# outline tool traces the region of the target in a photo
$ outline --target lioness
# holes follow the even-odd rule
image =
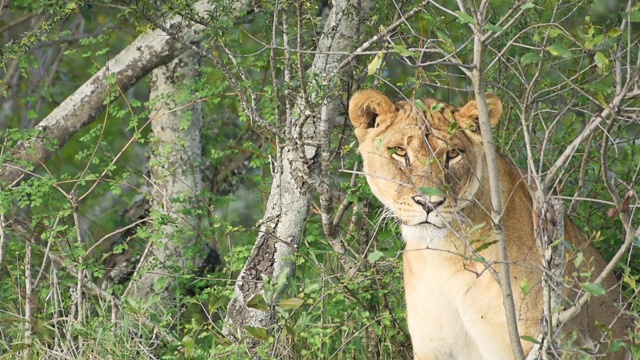
[[[500,288],[496,279],[484,264],[490,264],[495,270],[500,268],[494,262],[498,257],[491,229],[489,184],[481,135],[479,130],[477,102],[471,101],[460,109],[440,101],[428,99],[418,108],[415,101],[392,102],[387,96],[376,91],[365,90],[354,94],[349,104],[349,116],[355,130],[364,164],[363,168],[371,190],[399,221],[406,246],[403,255],[404,279],[409,327],[415,359],[439,359],[490,360],[513,359]],[[540,268],[541,260],[534,236],[532,217],[532,198],[519,169],[499,154],[498,160],[504,212],[504,222],[519,332],[534,338],[540,334],[543,305]],[[573,347],[597,348],[599,353],[606,353],[606,345],[596,346],[612,336],[602,331],[599,324],[611,326],[615,338],[624,337],[625,326],[615,318],[619,311],[614,306],[620,295],[615,279],[611,278],[603,285],[609,290],[607,295],[594,298],[564,329],[565,335],[577,331]],[[568,218],[565,227],[565,236],[570,243],[581,249],[585,257],[581,270],[593,267],[595,275],[604,268],[605,262]],[[487,102],[492,128],[498,124],[502,111],[501,100],[489,94]],[[575,299],[579,289],[565,288],[566,299]],[[620,351],[603,355],[608,359],[621,359],[626,356]],[[534,343],[522,340],[525,354],[530,352]],[[576,271],[570,260],[564,273],[569,275]],[[520,287],[521,283],[534,286],[526,294]],[[477,253],[472,249],[485,248]]]

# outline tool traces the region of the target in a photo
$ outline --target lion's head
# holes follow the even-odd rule
[[[349,115],[360,145],[359,149],[364,161],[364,172],[374,194],[389,208],[402,224],[412,226],[423,225],[444,228],[472,201],[482,201],[488,194],[476,194],[486,176],[483,172],[484,155],[478,123],[478,109],[475,101],[471,101],[460,109],[436,100],[392,102],[387,96],[376,91],[366,90],[354,95],[349,104]],[[488,95],[487,102],[492,126],[498,125],[503,106],[496,96]]]

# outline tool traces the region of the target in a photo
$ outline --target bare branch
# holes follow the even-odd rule
[[[477,27],[471,26],[474,30],[474,63],[475,67],[471,72],[475,96],[478,108],[479,124],[482,137],[489,179],[491,203],[492,207],[491,212],[493,235],[498,241],[498,259],[501,264],[498,274],[498,278],[501,289],[510,342],[514,359],[524,359],[524,355],[517,326],[517,320],[510,273],[506,239],[504,231],[503,206],[496,151],[484,91],[482,67],[483,36],[480,28],[484,22],[485,12],[478,12],[476,16]],[[462,12],[464,8],[460,3]]]

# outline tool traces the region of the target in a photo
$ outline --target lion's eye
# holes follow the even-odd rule
[[[399,161],[404,162],[405,165],[408,166],[410,165],[410,162],[406,149],[399,147],[394,147],[389,149],[389,153],[390,153],[392,157]]]
[[[394,149],[393,147],[394,153],[394,154],[398,156],[405,157],[407,153],[406,150],[400,147],[395,147]]]
[[[446,157],[446,165],[448,166],[460,159],[459,158],[462,153],[463,152],[459,149],[451,149],[447,152]]]

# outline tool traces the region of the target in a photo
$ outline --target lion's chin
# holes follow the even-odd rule
[[[409,225],[403,224],[401,228],[403,240],[408,244],[424,246],[426,248],[434,245],[441,240],[445,239],[447,232],[446,227],[439,227],[430,223],[422,223],[424,224]]]

